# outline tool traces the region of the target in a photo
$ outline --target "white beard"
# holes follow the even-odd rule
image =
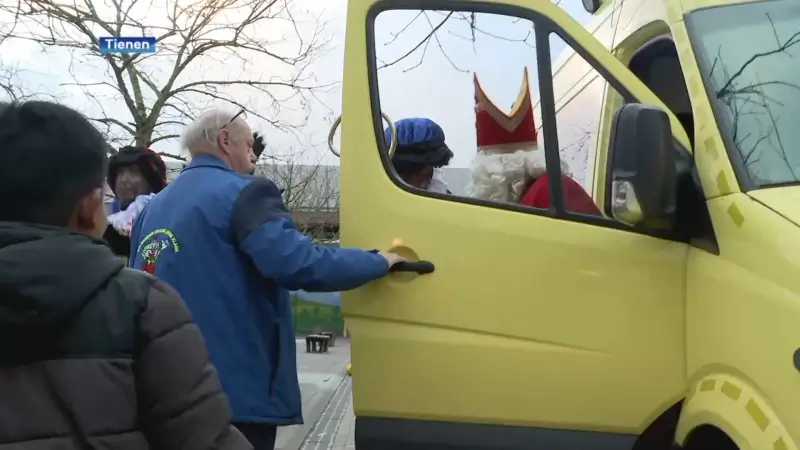
[[[510,153],[505,147],[506,152],[491,152],[491,149],[481,148],[473,162],[471,183],[467,186],[467,193],[470,197],[497,202],[511,202],[516,203],[520,201],[525,190],[533,179],[537,178],[546,172],[546,166],[544,152],[528,144]],[[562,161],[562,174],[569,175],[567,166]]]
[[[468,195],[475,198],[497,202],[519,202],[524,190],[531,180],[545,172],[544,153],[528,145],[510,153],[506,147],[505,152],[497,152],[485,151],[490,149],[483,148],[477,154],[473,162],[471,183],[467,188]]]

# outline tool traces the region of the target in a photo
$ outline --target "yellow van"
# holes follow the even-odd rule
[[[343,295],[344,313],[351,334],[357,450],[474,449],[609,449],[774,450],[797,449],[800,431],[800,151],[800,44],[800,3],[796,0],[739,1],[721,0],[584,0],[585,7],[595,15],[588,27],[581,26],[551,0],[348,0],[344,80],[341,173],[342,245],[393,250],[436,267],[431,274],[400,273]],[[604,217],[589,217],[566,212],[558,189],[553,190],[553,207],[540,212],[420,191],[400,182],[391,166],[377,90],[374,21],[382,11],[421,8],[431,10],[504,14],[534,21],[540,63],[550,66],[545,33],[557,33],[570,47],[551,68],[539,69],[540,101],[535,114],[544,131],[544,149],[549,159],[562,157],[555,139],[556,115],[571,108],[592,112],[595,138],[587,180]],[[597,94],[583,95],[594,81]]]

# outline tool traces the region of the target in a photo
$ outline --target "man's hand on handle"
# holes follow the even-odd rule
[[[406,259],[399,255],[394,253],[382,251],[378,253],[385,258],[389,265],[391,267],[398,263],[407,261]]]

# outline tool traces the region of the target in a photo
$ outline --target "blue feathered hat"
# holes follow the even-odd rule
[[[445,134],[441,127],[432,120],[425,118],[406,118],[396,122],[395,126],[397,133],[397,146],[392,161],[396,171],[402,173],[427,166],[440,167],[448,165],[454,154],[445,143]],[[390,128],[386,128],[383,133],[387,146],[391,140]]]

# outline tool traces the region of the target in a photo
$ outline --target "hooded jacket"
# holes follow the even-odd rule
[[[0,222],[0,449],[29,450],[51,448],[83,450],[109,448],[119,450],[252,449],[242,435],[229,425],[230,412],[199,332],[178,295],[164,283],[144,273],[123,268],[123,264],[101,240],[57,228]]]

